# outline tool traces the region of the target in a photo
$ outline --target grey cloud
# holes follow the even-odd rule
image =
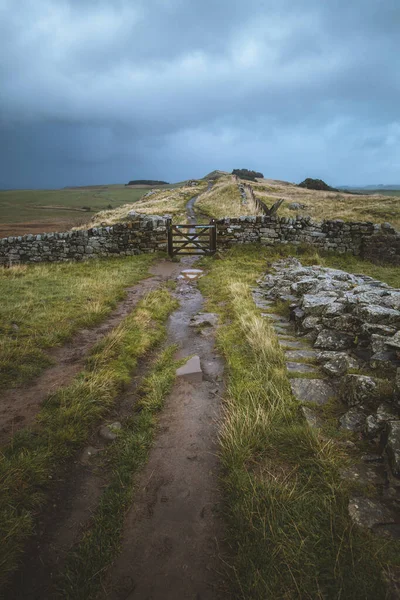
[[[133,177],[155,177],[173,180],[202,175],[203,170],[244,166],[261,170],[273,177],[294,180],[310,175],[323,176],[333,184],[349,181],[369,183],[374,176],[377,181],[396,182],[399,163],[399,124],[400,74],[398,69],[400,8],[397,0],[348,0],[248,1],[145,0],[71,1],[66,0],[4,1],[0,6],[0,119],[1,153],[0,182],[12,186],[51,186],[127,180]]]

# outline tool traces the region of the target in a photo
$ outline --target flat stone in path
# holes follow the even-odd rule
[[[259,300],[256,298],[255,297],[254,301],[257,308],[262,309],[269,309],[272,303],[264,300]]]
[[[273,326],[274,329],[277,334],[282,333],[287,333],[287,332],[290,328],[290,323],[288,322],[280,322],[278,323],[274,323]]]
[[[288,320],[283,317],[282,316],[275,313],[261,313],[261,316],[268,319],[280,324],[281,325],[285,326],[285,324],[289,324]]]
[[[190,319],[189,327],[213,327],[217,325],[218,318],[215,313],[199,313]]]
[[[295,378],[290,380],[293,395],[300,401],[313,403],[319,405],[323,405],[331,398],[335,396],[335,391],[332,385],[324,380],[318,379]]]
[[[317,373],[316,367],[313,366],[315,365],[306,364],[308,363],[287,362],[286,367],[289,373]]]
[[[289,350],[285,352],[286,356],[287,359],[295,361],[298,360],[304,360],[315,359],[316,357],[316,353],[315,351],[311,349],[306,349],[308,350]]]
[[[307,349],[307,348],[303,342],[297,340],[279,339],[279,344],[283,347],[284,347],[292,349]]]
[[[200,382],[203,380],[203,375],[202,370],[200,364],[200,360],[199,356],[195,355],[187,361],[185,365],[177,369],[176,374],[177,377],[181,377],[193,383]]]

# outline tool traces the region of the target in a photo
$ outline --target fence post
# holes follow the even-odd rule
[[[216,221],[217,220],[213,219],[210,221],[210,225],[212,225],[212,226],[209,231],[210,231],[210,249],[211,253],[215,253],[217,248],[217,238],[216,225]]]
[[[173,257],[173,245],[172,226],[172,219],[168,218],[166,222],[167,230],[168,249],[168,253],[171,258]]]

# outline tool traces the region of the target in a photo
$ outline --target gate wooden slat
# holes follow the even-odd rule
[[[212,221],[210,225],[205,225],[173,224],[170,219],[167,224],[168,232],[168,252],[171,257],[179,255],[181,256],[196,255],[209,255],[215,253],[216,249],[216,224]]]

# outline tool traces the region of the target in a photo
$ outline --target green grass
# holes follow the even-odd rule
[[[87,220],[96,212],[107,209],[110,204],[115,208],[123,204],[136,202],[149,190],[145,189],[133,189],[122,187],[108,187],[96,189],[72,189],[50,190],[22,190],[0,191],[0,223],[21,223],[30,221],[63,220],[74,222],[78,222],[83,219]],[[82,212],[82,207],[90,207],[91,213]]]
[[[300,598],[384,599],[387,595],[382,580],[382,570],[390,564],[399,564],[399,546],[353,527],[347,511],[349,489],[341,479],[339,470],[346,458],[341,448],[308,427],[290,390],[282,353],[271,326],[262,318],[251,297],[250,288],[276,255],[266,249],[252,246],[233,249],[219,261],[204,259],[203,264],[211,272],[200,280],[199,285],[209,301],[206,308],[220,313],[221,325],[218,331],[217,343],[227,362],[227,388],[220,440],[225,502],[224,510],[233,557],[232,571],[236,576],[231,595],[253,599],[278,598]]]
[[[35,266],[16,266],[9,269],[0,269],[0,295],[2,299],[0,306],[0,386],[16,385],[26,381],[35,376],[50,362],[45,350],[66,341],[80,328],[92,326],[104,319],[111,310],[124,296],[124,288],[137,282],[148,275],[148,267],[154,259],[154,255],[141,255],[132,257],[114,258],[77,263],[46,264]]]
[[[104,491],[99,504],[81,540],[69,555],[65,570],[60,579],[58,586],[62,597],[72,600],[88,600],[95,597],[105,573],[119,550],[125,515],[135,491],[134,476],[146,461],[152,444],[156,428],[158,411],[162,408],[164,400],[172,387],[178,363],[174,361],[173,356],[176,350],[176,346],[171,346],[160,353],[150,373],[145,379],[138,391],[139,399],[136,405],[134,414],[124,423],[117,440],[108,451],[105,465],[112,474],[112,479]]]
[[[47,488],[60,463],[73,455],[84,443],[92,429],[114,404],[119,392],[128,384],[139,357],[163,339],[165,334],[165,321],[177,304],[165,288],[150,293],[139,303],[135,311],[127,317],[95,347],[87,361],[86,367],[68,387],[61,389],[49,397],[39,413],[37,423],[33,430],[23,430],[15,435],[10,445],[2,451],[0,465],[0,530],[2,542],[0,553],[0,583],[4,584],[10,572],[14,570],[26,539],[32,532],[35,514],[45,501]]]
[[[341,269],[353,273],[361,273],[372,277],[381,281],[385,282],[394,287],[400,287],[400,270],[398,266],[383,265],[377,265],[371,262],[362,260],[352,255],[344,255],[324,254],[320,259],[320,265]]]
[[[315,248],[305,245],[294,246],[288,245],[282,245],[267,249],[262,247],[259,248],[259,252],[264,256],[266,261],[270,264],[279,259],[292,256],[298,258],[305,266],[318,265],[339,269],[353,273],[357,273],[367,275],[389,284],[394,287],[400,287],[400,269],[396,266],[384,264],[376,264],[362,259],[353,255],[349,254],[338,255],[332,252],[318,252]]]

